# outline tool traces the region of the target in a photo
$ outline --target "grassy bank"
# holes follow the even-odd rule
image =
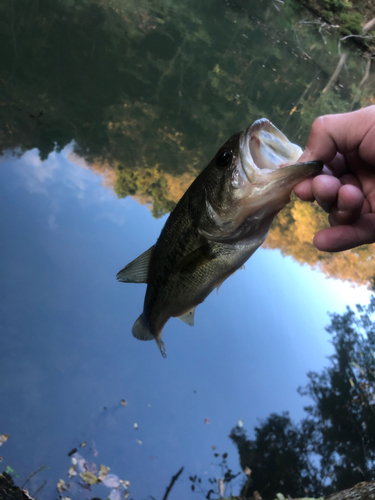
[[[316,15],[322,19],[322,21],[338,26],[343,36],[352,36],[354,42],[370,53],[375,53],[375,3],[371,0],[300,0],[296,0],[300,3],[304,5]]]

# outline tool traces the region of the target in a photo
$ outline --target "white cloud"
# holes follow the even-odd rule
[[[56,160],[56,154],[52,153],[45,162],[41,161],[39,155],[39,151],[36,149],[32,149],[23,154],[20,159],[16,162],[15,167],[23,178],[27,188],[30,192],[41,193],[46,193],[47,191],[46,187],[49,183],[53,182],[53,178],[58,167],[58,164]]]
[[[124,224],[127,218],[127,212],[126,207],[129,200],[118,200],[111,189],[103,185],[101,176],[91,170],[84,159],[74,154],[74,143],[70,143],[59,153],[51,152],[46,160],[41,160],[37,148],[28,151],[18,158],[12,157],[6,160],[11,162],[13,170],[18,173],[21,182],[29,192],[47,196],[51,202],[51,212],[48,217],[47,222],[51,229],[57,230],[59,226],[58,221],[58,214],[61,210],[61,196],[72,196],[81,201],[84,206],[100,205],[100,216],[94,215],[100,219],[106,219],[120,225]]]

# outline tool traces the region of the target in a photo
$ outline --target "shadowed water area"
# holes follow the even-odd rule
[[[246,499],[258,491],[264,499],[274,499],[277,494],[315,497],[352,486],[361,480],[374,480],[375,440],[375,330],[373,326],[374,247],[369,245],[338,254],[317,252],[311,243],[314,233],[327,225],[326,215],[315,205],[293,199],[273,223],[267,242],[222,287],[197,308],[194,329],[172,318],[163,330],[169,357],[163,359],[154,342],[138,342],[130,331],[142,309],[146,285],[117,283],[115,273],[155,243],[168,215],[191,182],[229,137],[264,116],[303,148],[313,119],[322,114],[348,111],[375,103],[374,73],[368,59],[352,41],[315,18],[292,1],[185,1],[7,0],[0,4],[0,262],[1,332],[0,355],[0,471],[7,471],[39,500],[59,498],[161,499],[219,498],[242,494]]]

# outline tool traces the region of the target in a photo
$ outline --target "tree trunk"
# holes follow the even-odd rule
[[[352,488],[331,495],[325,498],[325,500],[375,500],[375,482],[361,482],[356,485]]]

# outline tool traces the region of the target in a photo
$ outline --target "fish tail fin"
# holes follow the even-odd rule
[[[139,317],[134,324],[132,328],[132,333],[134,337],[140,340],[144,341],[156,339],[155,340],[158,346],[163,357],[163,359],[167,357],[166,351],[164,343],[161,339],[161,331],[158,335],[154,336],[151,332],[147,321],[142,313]]]

